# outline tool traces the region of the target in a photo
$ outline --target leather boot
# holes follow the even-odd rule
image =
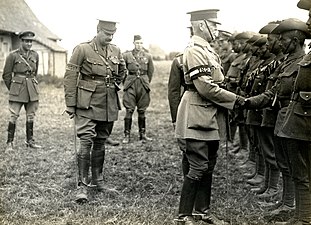
[[[27,138],[25,145],[26,143],[26,146],[34,149],[38,149],[42,147],[41,146],[36,144],[33,138],[33,123],[34,125],[33,121],[27,121],[26,124],[26,140]]]
[[[103,139],[96,139],[94,140],[93,149],[91,155],[91,163],[92,181],[92,185],[95,185],[98,191],[103,191],[104,187],[103,188],[104,183],[103,174],[103,167],[105,156],[105,140]]]
[[[196,200],[195,198],[194,212],[197,214],[206,214],[210,207],[211,194],[212,180],[212,173],[207,173],[203,175],[199,183],[197,191]]]
[[[183,187],[182,187],[180,200],[178,212],[178,219],[182,219],[181,220],[186,217],[191,219],[192,217],[192,212],[194,207],[197,191],[199,183],[199,181],[191,179],[186,176],[184,178]]]
[[[258,196],[259,199],[266,201],[271,201],[273,197],[275,197],[279,192],[278,185],[280,174],[280,172],[278,168],[272,165],[270,165],[270,167],[266,169],[268,169],[269,176],[265,179],[268,179],[268,187],[266,191]]]
[[[9,150],[13,150],[13,143],[14,137],[16,126],[16,124],[11,122],[9,122],[8,127],[8,132],[7,145],[6,150],[11,151]]]
[[[138,124],[139,130],[140,140],[144,142],[147,141],[152,141],[152,139],[146,136],[146,118],[144,117],[138,117]]]
[[[259,185],[261,186],[251,188],[251,191],[257,195],[259,196],[265,192],[268,188],[269,186],[270,172],[269,168],[266,167],[265,170],[264,176],[264,180],[263,185]]]
[[[257,186],[263,183],[264,181],[265,168],[265,164],[262,154],[261,155],[259,152],[258,157],[257,174],[252,178],[248,180],[247,181],[248,184],[255,186]]]
[[[124,134],[125,134],[124,138],[122,142],[123,144],[127,144],[130,143],[130,134],[131,130],[132,120],[131,118],[125,118],[124,121]]]
[[[78,203],[84,203],[88,201],[88,198],[87,187],[89,183],[89,179],[88,178],[90,162],[89,156],[85,156],[85,158],[82,156],[78,156],[78,186],[75,198],[75,201]]]
[[[249,152],[248,145],[249,147],[248,141],[248,137],[246,132],[245,125],[243,124],[239,124],[239,136],[240,144],[240,148],[236,156],[238,158],[242,158],[247,157],[247,155]]]

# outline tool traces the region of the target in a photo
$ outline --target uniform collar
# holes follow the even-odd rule
[[[193,35],[191,38],[191,42],[194,42],[192,43],[197,44],[201,46],[205,47],[210,51],[216,54],[215,50],[210,46],[209,42],[202,38],[196,35]]]

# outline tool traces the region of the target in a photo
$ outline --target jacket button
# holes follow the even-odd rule
[[[306,115],[309,113],[305,112],[303,113]]]

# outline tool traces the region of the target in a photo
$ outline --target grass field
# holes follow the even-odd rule
[[[0,111],[0,131],[1,135],[0,150],[0,225],[75,225],[79,224],[94,225],[161,225],[172,224],[177,212],[182,181],[181,165],[181,155],[176,143],[171,122],[167,98],[167,85],[170,61],[155,62],[156,68],[154,78],[151,85],[151,104],[147,111],[147,133],[154,141],[143,145],[138,140],[137,113],[134,114],[132,132],[133,142],[128,145],[122,145],[115,147],[107,146],[105,165],[105,180],[110,187],[114,187],[118,192],[97,193],[91,190],[93,195],[87,204],[79,205],[73,201],[76,177],[73,126],[72,120],[61,113],[64,109],[64,95],[62,87],[56,87],[50,84],[40,83],[40,106],[35,123],[35,139],[44,148],[37,150],[27,149],[24,143],[25,139],[25,113],[23,109],[18,121],[15,142],[15,149],[11,151],[5,151],[7,134],[8,110],[8,93],[5,86],[1,83],[0,102],[2,107]],[[255,197],[250,193],[241,172],[236,167],[238,160],[225,154],[225,150],[221,148],[215,172],[212,199],[212,211],[218,216],[233,224],[269,224],[263,220],[263,209],[258,205]],[[120,116],[113,129],[112,138],[121,141],[123,136],[123,118],[125,109],[120,110]]]

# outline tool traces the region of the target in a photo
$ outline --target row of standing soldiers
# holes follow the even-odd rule
[[[311,132],[308,118],[311,114],[310,107],[310,79],[304,71],[311,63],[310,54],[305,55],[305,39],[311,38],[305,22],[292,18],[279,21],[273,21],[261,28],[258,33],[254,32],[244,32],[232,34],[221,30],[218,37],[211,44],[221,58],[225,80],[221,87],[246,98],[244,107],[238,107],[229,111],[229,128],[227,132],[230,154],[243,160],[239,166],[245,173],[250,190],[257,196],[260,204],[268,209],[267,217],[268,221],[286,221],[290,220],[289,225],[294,218],[307,224],[311,224],[311,199],[309,183],[310,175],[310,165],[305,165],[304,161],[310,160],[310,156],[304,155],[310,150]],[[183,76],[179,77],[172,75],[177,74],[176,70],[183,70],[183,54],[179,54],[173,62],[168,87],[168,94],[172,120],[175,124],[179,100],[187,88]],[[301,117],[295,121],[301,124],[301,129],[293,129],[286,113],[290,103],[297,101],[299,106],[292,113]],[[182,140],[178,140],[181,150],[186,151]],[[300,79],[296,80],[300,68],[301,75]],[[278,187],[281,178],[282,188]],[[306,148],[304,153],[302,147]]]

